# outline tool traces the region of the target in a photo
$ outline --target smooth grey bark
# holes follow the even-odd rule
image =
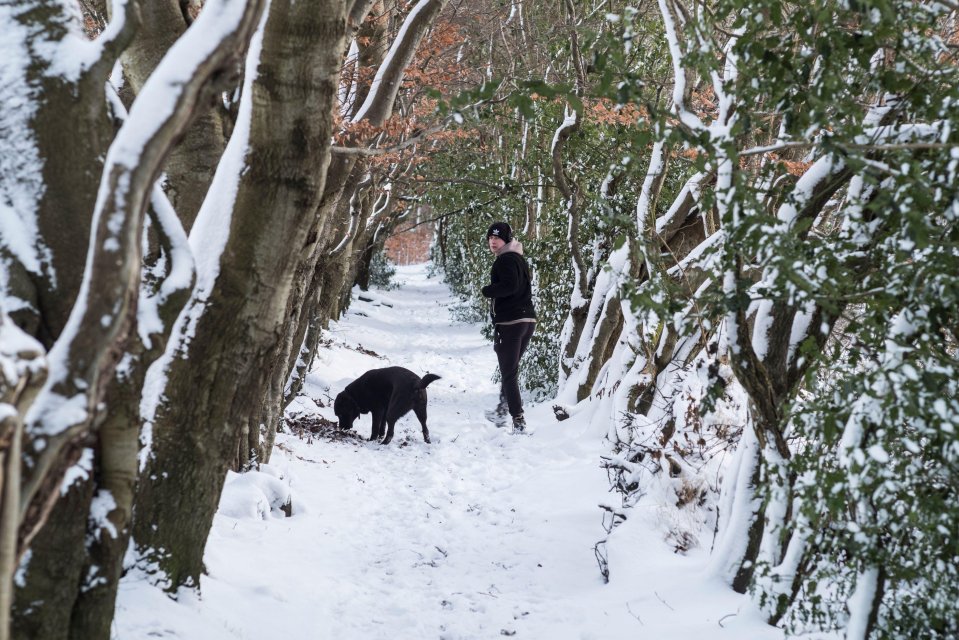
[[[0,637],[8,639],[11,623],[11,613],[14,597],[14,585],[12,579],[22,553],[18,547],[20,526],[19,507],[21,487],[21,461],[24,437],[23,407],[29,406],[46,377],[46,365],[43,359],[43,349],[39,342],[34,341],[31,349],[19,343],[15,354],[6,351],[6,345],[0,344],[0,360],[3,366],[0,372],[0,405],[13,408],[14,412],[6,411],[0,420],[0,506]],[[0,334],[5,338],[23,331],[15,326],[11,318],[0,309]]]
[[[356,76],[354,101],[349,111],[349,115],[352,120],[369,94],[372,77],[366,78],[359,77],[364,69],[369,72],[375,69],[382,63],[386,50],[387,25],[389,14],[383,0],[375,0],[369,3],[366,18],[358,23],[356,36],[357,48],[357,59],[353,62],[357,71]]]
[[[376,0],[353,0],[352,5],[349,10],[347,21],[350,32],[355,33],[364,20],[370,12]]]
[[[69,621],[82,579],[84,555],[73,553],[77,549],[83,549],[87,517],[94,490],[92,477],[74,484],[64,497],[60,498],[44,528],[31,543],[31,558],[24,586],[17,588],[12,614],[11,638],[27,640],[42,638],[53,640],[66,640],[69,636]]]
[[[365,291],[369,289],[372,275],[372,264],[375,257],[383,252],[385,245],[386,239],[390,237],[399,224],[402,218],[392,215],[386,210],[377,226],[366,237],[365,241],[354,262],[353,275],[353,283]]]
[[[179,88],[172,111],[156,122],[149,122],[150,114],[139,116],[132,129],[149,124],[153,127],[142,142],[143,132],[132,132],[129,143],[122,130],[114,144],[124,148],[105,169],[100,189],[113,195],[98,202],[97,225],[91,238],[89,265],[84,275],[91,284],[80,293],[85,297],[71,318],[72,331],[61,336],[59,347],[67,370],[52,372],[49,384],[35,401],[28,426],[45,433],[42,453],[34,460],[24,486],[23,512],[28,515],[35,500],[43,500],[41,489],[60,449],[68,449],[75,439],[87,431],[122,351],[122,346],[134,323],[140,277],[142,232],[148,194],[173,141],[182,133],[210,85],[209,80],[236,51],[237,39],[244,43],[249,36],[242,23],[236,32],[224,36],[220,47],[198,63],[193,76]],[[87,399],[86,417],[65,425],[46,426],[46,421],[56,419],[59,399],[78,397]]]
[[[13,294],[35,305],[30,317],[16,316],[17,321],[49,349],[62,331],[79,291],[87,249],[85,241],[76,241],[88,237],[104,157],[114,134],[114,128],[107,112],[103,96],[103,87],[116,57],[132,36],[137,26],[137,5],[132,1],[128,6],[125,28],[106,44],[101,60],[74,79],[46,72],[50,63],[37,56],[33,57],[26,80],[43,100],[38,100],[30,131],[42,162],[41,181],[44,187],[36,204],[38,231],[49,257],[42,265],[42,274],[22,271],[19,286],[14,282]],[[32,39],[56,41],[64,37],[73,27],[62,3],[39,0],[23,6],[16,19],[22,24],[34,30]],[[17,131],[6,131],[2,136],[19,135]],[[24,176],[24,180],[33,181],[37,176]]]
[[[383,66],[377,73],[379,84],[373,87],[364,105],[366,108],[363,112],[362,119],[374,126],[381,126],[390,115],[402,82],[406,68],[412,60],[421,41],[440,12],[446,4],[446,0],[421,0],[414,8],[404,25],[403,38],[394,43]]]
[[[69,637],[74,640],[93,638],[109,638],[118,587],[123,571],[123,560],[129,545],[138,472],[139,439],[141,431],[140,400],[148,366],[161,356],[177,315],[189,297],[191,285],[165,286],[179,260],[174,254],[169,230],[165,229],[160,219],[154,216],[154,231],[158,236],[168,270],[157,283],[141,282],[141,290],[167,289],[171,293],[159,302],[158,310],[162,329],[149,335],[149,346],[145,345],[138,334],[132,334],[126,347],[128,361],[125,370],[115,376],[104,397],[104,404],[111,410],[100,418],[96,443],[95,476],[96,490],[109,493],[116,506],[106,515],[113,532],[87,525],[86,546],[79,590],[71,612]]]

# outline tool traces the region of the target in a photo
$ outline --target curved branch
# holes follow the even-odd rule
[[[556,185],[565,200],[572,201],[575,196],[574,191],[567,179],[563,164],[563,153],[565,145],[572,133],[579,129],[579,117],[575,111],[567,110],[564,122],[559,126],[554,134],[551,152],[552,166]]]
[[[114,0],[110,8],[110,21],[106,28],[96,42],[102,46],[100,59],[90,69],[95,77],[105,79],[109,76],[117,60],[133,39],[142,24],[142,17],[138,0]]]
[[[447,0],[420,0],[410,12],[400,30],[384,61],[377,72],[367,98],[353,119],[353,123],[364,120],[375,126],[382,125],[391,112],[407,66],[411,62],[419,44],[436,17],[445,5]]]
[[[352,4],[347,15],[347,25],[350,32],[354,32],[358,30],[368,14],[375,1],[376,0],[353,0]]]

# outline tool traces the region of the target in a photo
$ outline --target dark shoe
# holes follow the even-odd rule
[[[500,404],[494,409],[485,411],[486,420],[494,424],[498,428],[505,428],[507,425],[508,410],[505,404]]]
[[[526,423],[524,415],[521,414],[512,418],[512,425],[514,434],[522,434],[526,432]]]

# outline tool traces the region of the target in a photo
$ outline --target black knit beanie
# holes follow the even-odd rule
[[[488,240],[491,237],[498,237],[508,244],[512,239],[512,231],[510,226],[505,222],[496,222],[491,225],[488,230],[486,236]]]

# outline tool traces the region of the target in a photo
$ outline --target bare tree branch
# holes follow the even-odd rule
[[[427,128],[418,132],[413,136],[393,146],[381,148],[352,147],[336,146],[330,147],[333,154],[345,156],[369,157],[380,156],[401,151],[410,147],[414,146],[429,136],[445,129],[451,119],[446,119],[442,123]]]

